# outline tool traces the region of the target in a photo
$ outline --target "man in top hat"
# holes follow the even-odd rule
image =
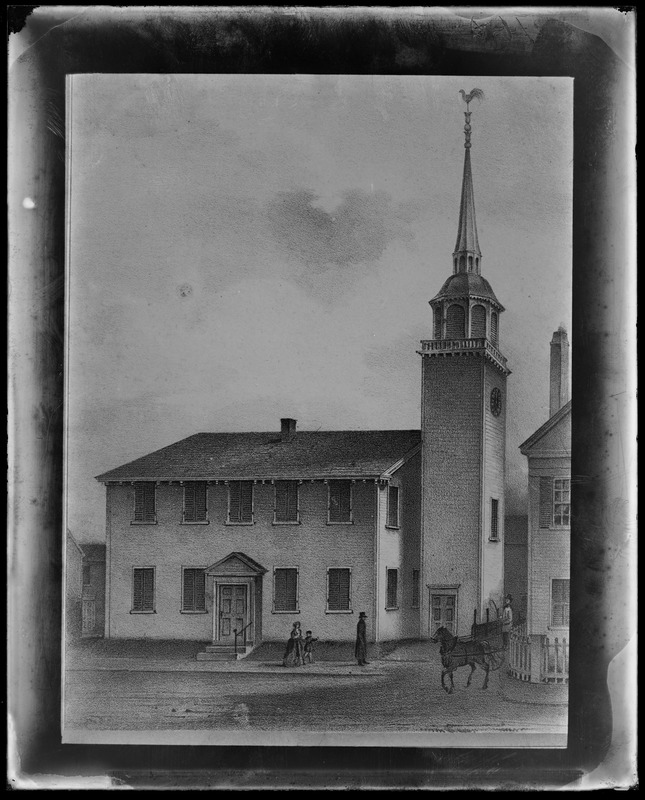
[[[355,656],[357,659],[358,665],[361,666],[368,664],[366,660],[367,652],[366,629],[366,621],[367,616],[365,612],[360,612],[357,627],[357,632],[355,650]]]
[[[509,593],[505,598],[502,616],[502,624],[503,646],[504,650],[508,649],[510,634],[513,626],[512,597]]]

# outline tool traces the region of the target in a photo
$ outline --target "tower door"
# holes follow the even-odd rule
[[[219,620],[218,641],[223,642],[233,642],[235,637],[235,630],[241,632],[245,627],[248,621],[247,585],[233,584],[229,585],[223,584],[219,586]]]
[[[439,627],[445,627],[452,635],[456,635],[456,594],[431,594],[430,615],[430,634],[432,637]]]

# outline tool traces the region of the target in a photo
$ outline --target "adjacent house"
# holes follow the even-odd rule
[[[65,633],[67,638],[72,640],[80,637],[82,626],[82,602],[83,580],[83,550],[68,528],[65,539],[65,554],[64,603]]]
[[[571,402],[568,398],[569,344],[566,331],[561,327],[554,333],[551,344],[550,395],[550,418],[520,446],[521,452],[527,456],[529,472],[528,545],[528,601],[526,634],[534,647],[531,670],[531,680],[565,681],[568,669],[571,506]]]
[[[105,582],[106,572],[105,553],[106,547],[104,543],[84,543],[82,547],[83,555],[82,578],[82,637],[103,637],[105,628]]]

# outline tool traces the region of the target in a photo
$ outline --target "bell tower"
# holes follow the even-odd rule
[[[486,619],[486,608],[494,620],[503,595],[504,499],[507,378],[510,372],[500,349],[500,317],[504,309],[481,272],[482,260],[477,231],[471,162],[471,100],[484,98],[482,90],[474,89],[469,95],[460,90],[465,103],[465,151],[457,239],[452,258],[452,272],[430,304],[433,314],[433,339],[421,341],[422,375],[421,427],[423,442],[422,475],[422,576],[421,637],[431,636],[441,624],[457,635],[469,635],[475,611],[478,619]]]

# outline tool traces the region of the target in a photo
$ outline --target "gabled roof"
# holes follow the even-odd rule
[[[205,572],[210,575],[252,575],[265,574],[268,570],[249,556],[244,553],[235,551],[231,553],[206,569]]]
[[[556,427],[565,417],[571,413],[571,399],[554,414],[526,440],[518,447],[523,455],[528,455],[530,450],[550,431]]]
[[[298,431],[287,439],[282,439],[280,433],[199,433],[97,476],[99,482],[154,480],[197,480],[378,478],[390,467],[410,453],[421,441],[420,430],[390,430],[386,431]]]

